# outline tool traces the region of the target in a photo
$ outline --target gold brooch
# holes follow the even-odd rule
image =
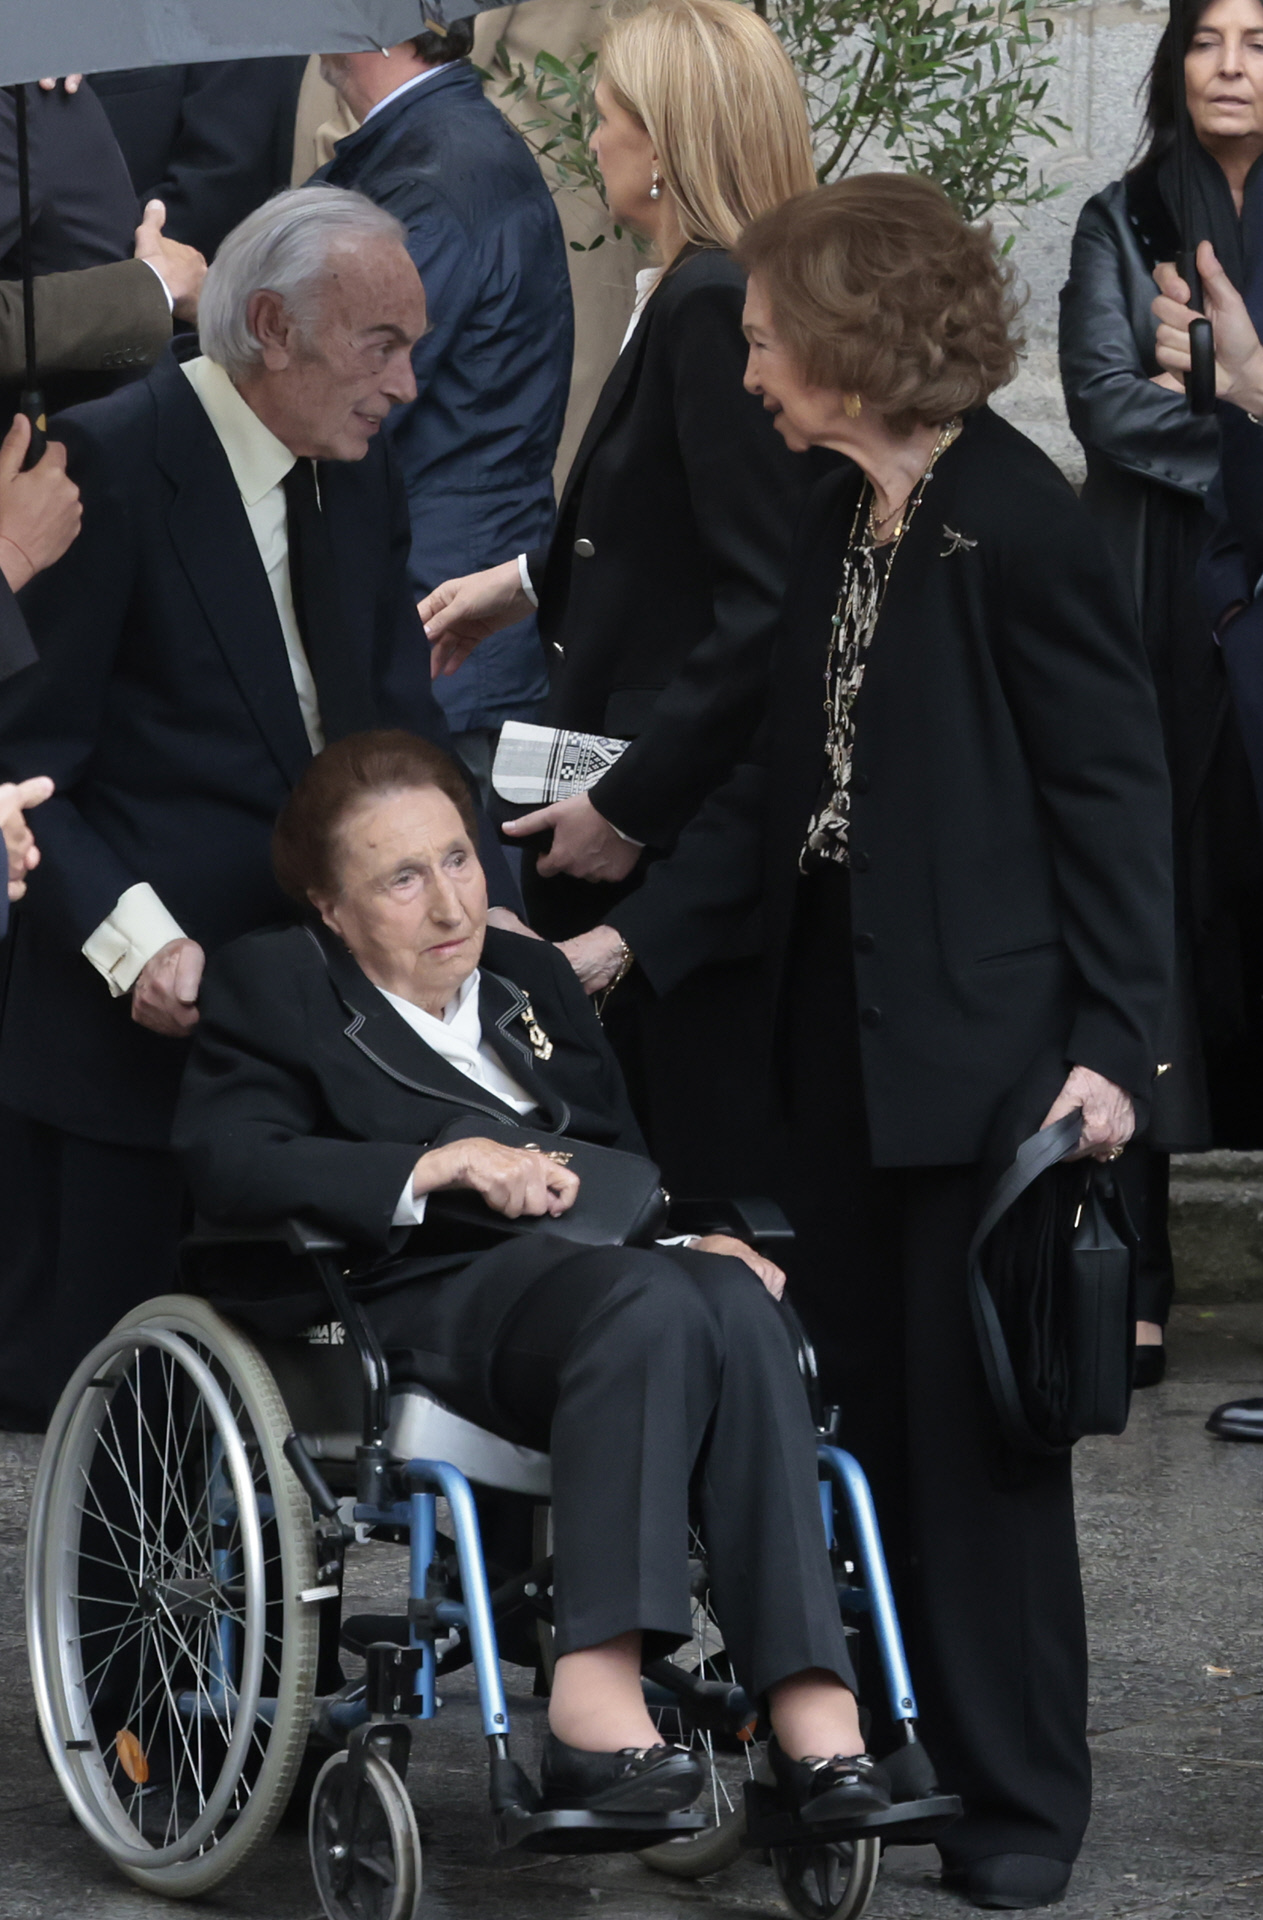
[[[528,1039],[533,1052],[538,1059],[546,1061],[551,1058],[554,1045],[539,1022],[531,1004],[528,999],[520,1016],[526,1027]]]

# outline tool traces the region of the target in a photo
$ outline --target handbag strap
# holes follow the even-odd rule
[[[968,1249],[967,1262],[971,1312],[989,1390],[1006,1437],[1014,1444],[1039,1455],[1056,1456],[1066,1449],[1045,1441],[1034,1430],[1025,1412],[1003,1326],[981,1267],[981,1250],[986,1240],[1005,1213],[1040,1176],[1074,1150],[1082,1130],[1082,1109],[1076,1109],[1025,1140],[990,1194]]]

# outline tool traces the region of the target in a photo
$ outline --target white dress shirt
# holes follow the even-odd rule
[[[184,363],[182,370],[195,391],[226,454],[272,592],[305,730],[314,753],[320,752],[324,742],[314,678],[300,636],[290,581],[284,479],[295,464],[295,457],[248,406],[222,367],[202,355]],[[183,937],[183,931],[147,881],[126,889],[112,911],[84,942],[82,953],[104,977],[115,998],[129,992],[146,963],[170,941]]]
[[[522,1115],[534,1110],[537,1103],[507,1071],[483,1037],[480,1015],[480,973],[475,969],[438,1019],[408,1000],[379,988],[386,1000],[430,1048],[477,1085]],[[420,1225],[424,1219],[427,1196],[414,1197],[410,1173],[395,1209],[392,1225]]]

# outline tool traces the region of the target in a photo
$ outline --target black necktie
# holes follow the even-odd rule
[[[325,520],[319,503],[313,461],[300,457],[283,481],[287,510],[288,560],[295,615],[315,683],[322,727],[327,742],[376,725],[377,718],[367,672],[355,652],[344,619]]]

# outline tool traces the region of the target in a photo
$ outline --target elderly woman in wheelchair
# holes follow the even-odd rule
[[[368,1355],[383,1353],[394,1390],[412,1383],[476,1429],[551,1458],[553,1671],[539,1795],[520,1780],[527,1814],[611,1829],[632,1826],[644,1840],[681,1830],[705,1778],[693,1752],[662,1739],[641,1676],[692,1638],[691,1523],[704,1543],[710,1597],[734,1680],[769,1722],[767,1791],[790,1841],[860,1830],[891,1815],[891,1781],[865,1749],[821,1502],[816,1438],[776,1266],[734,1237],[607,1245],[583,1216],[626,1205],[601,1169],[634,1174],[643,1149],[614,1058],[568,964],[550,944],[490,925],[469,794],[457,766],[429,744],[403,733],[346,738],[315,758],[284,810],[274,840],[278,879],[308,912],[305,923],[238,940],[211,964],[176,1130],[203,1219],[199,1289],[217,1298],[229,1321],[175,1298],[138,1311],[82,1368],[55,1420],[32,1532],[32,1646],[46,1739],[82,1819],[97,1759],[124,1792],[152,1793],[162,1764],[182,1779],[185,1722],[228,1738],[223,1698],[241,1701],[245,1661],[224,1596],[248,1585],[248,1551],[226,1558],[224,1519],[200,1570],[184,1541],[149,1575],[100,1576],[85,1634],[100,1633],[133,1596],[140,1635],[168,1633],[182,1662],[217,1604],[222,1613],[195,1681],[156,1680],[176,1732],[144,1734],[147,1680],[123,1703],[88,1716],[46,1646],[67,1530],[121,1564],[149,1524],[141,1481],[179,1483],[179,1514],[223,1513],[240,1532],[237,1478],[267,1469],[261,1548],[284,1530],[284,1470],[247,1386],[225,1386],[246,1445],[201,1437],[196,1495],[187,1490],[191,1444],[171,1408],[198,1399],[204,1431],[224,1424],[211,1388],[226,1382],[206,1321],[291,1337],[331,1311],[304,1265],[267,1236],[288,1219],[316,1262]],[[213,1881],[187,1840],[224,1813],[204,1785],[190,1825],[173,1784],[110,1850],[135,1879],[190,1893]],[[435,1559],[433,1493],[446,1492],[461,1523],[460,1475],[414,1481],[394,1505],[380,1429],[361,1449],[357,1514],[413,1520],[413,1610],[427,1605]],[[341,1551],[335,1499],[292,1434],[285,1455],[322,1514],[303,1603],[336,1594]],[[487,1704],[485,1577],[462,1549],[463,1607],[431,1608],[471,1630],[489,1737],[507,1765],[507,1713]],[[287,1625],[254,1694],[275,1695],[268,1753],[280,1739]],[[433,1694],[433,1662],[418,1654],[408,1674]],[[106,1636],[96,1667],[113,1673],[123,1656]],[[92,1501],[64,1489],[76,1457]],[[148,1385],[132,1358],[149,1341]]]

